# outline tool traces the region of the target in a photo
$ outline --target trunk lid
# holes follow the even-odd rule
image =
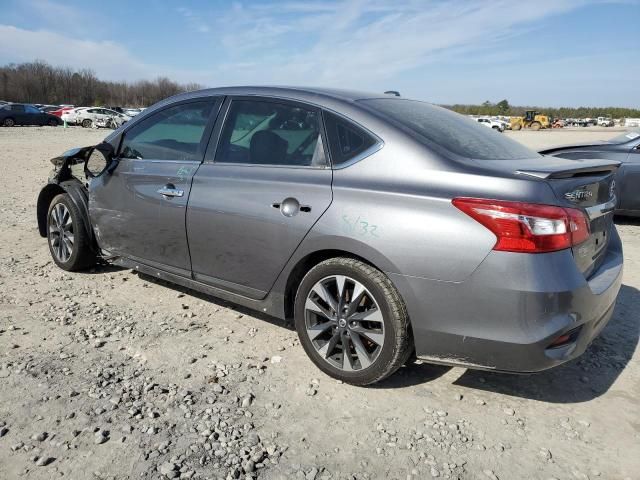
[[[600,265],[603,261],[613,225],[613,215],[617,202],[614,176],[621,162],[594,159],[582,160],[571,160],[555,157],[539,157],[531,160],[513,161],[489,161],[487,166],[492,169],[498,169],[505,173],[520,177],[526,177],[545,182],[550,186],[558,200],[558,205],[583,210],[589,219],[590,235],[588,239],[572,249],[578,268],[588,278]]]

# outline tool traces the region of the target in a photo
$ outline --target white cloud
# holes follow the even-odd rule
[[[32,61],[36,59],[42,59],[53,65],[70,66],[76,68],[88,68],[94,70],[99,77],[111,79],[138,78],[149,76],[153,70],[130,54],[128,50],[120,44],[110,41],[77,40],[55,32],[47,31],[31,31],[8,25],[0,25],[0,38],[4,38],[0,45],[0,59],[16,62]]]
[[[188,25],[194,30],[200,33],[207,33],[211,30],[209,26],[203,19],[199,14],[197,14],[190,9],[185,7],[179,7],[175,10],[186,20]]]
[[[33,31],[0,24],[0,36],[3,40],[0,44],[0,64],[12,62],[16,63],[43,60],[54,66],[66,66],[76,69],[89,69],[94,71],[99,78],[104,80],[131,81],[167,76],[174,80],[182,82],[197,82],[205,84],[211,79],[208,71],[178,69],[168,65],[157,65],[146,62],[134,55],[120,43],[112,41],[104,41],[82,40],[71,38],[59,33],[48,31]]]
[[[263,60],[258,66],[262,71],[267,67],[273,82],[311,82],[336,85],[367,82],[365,77],[384,79],[432,62],[451,52],[458,55],[501,47],[501,43],[518,36],[521,29],[547,17],[569,11],[583,5],[585,1],[561,0],[553,2],[517,3],[507,0],[477,3],[466,1],[429,2],[406,0],[397,0],[392,4],[382,1],[348,0],[350,1],[313,4],[293,3],[247,6],[239,4],[220,21],[216,29],[221,32],[222,43],[243,63],[250,54],[260,52]],[[291,49],[290,43],[292,36],[306,38],[305,47]],[[285,55],[278,54],[278,50],[284,51]]]
[[[589,0],[564,0],[514,3],[510,0],[496,0],[481,2],[462,0],[394,0],[355,0],[305,2],[295,1],[281,3],[233,3],[211,10],[196,10],[181,6],[174,9],[198,35],[186,38],[215,53],[189,70],[173,67],[166,58],[154,62],[126,48],[122,42],[82,40],[73,37],[91,38],[77,33],[29,30],[0,24],[0,61],[30,61],[37,58],[46,60],[51,64],[93,69],[102,79],[133,80],[166,75],[184,83],[193,81],[212,86],[235,84],[284,84],[333,86],[378,90],[400,87],[419,92],[436,81],[447,84],[451,95],[486,91],[478,101],[492,97],[492,85],[499,83],[461,77],[447,79],[443,65],[470,72],[498,72],[510,81],[509,67],[528,63],[517,46],[523,34],[540,27],[546,18],[571,12],[593,1]],[[54,11],[60,5],[47,1],[28,0],[43,11]],[[539,45],[538,53],[543,57],[552,44]],[[456,101],[446,94],[446,98],[430,97],[435,101]],[[552,64],[555,69],[562,70],[563,64]],[[560,58],[556,50],[550,57]],[[537,91],[549,91],[541,86]]]

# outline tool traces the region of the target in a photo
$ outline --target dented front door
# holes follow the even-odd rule
[[[183,162],[152,162],[146,160],[122,159],[112,175],[104,175],[93,180],[90,190],[90,213],[99,245],[111,254],[123,256],[151,265],[167,269],[179,274],[190,274],[191,267],[185,229],[185,212],[193,175],[199,164]]]
[[[117,155],[118,166],[110,173],[104,174],[92,180],[89,189],[89,210],[99,246],[113,255],[122,256],[174,273],[191,276],[191,265],[185,227],[185,216],[193,175],[201,163],[207,139],[220,102],[213,98],[184,102],[159,111],[126,129]]]

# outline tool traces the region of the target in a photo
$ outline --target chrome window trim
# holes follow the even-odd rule
[[[379,141],[364,151],[345,162],[337,166],[332,166],[332,170],[340,170],[348,167],[363,160],[368,157],[374,154],[380,150],[384,147],[384,141],[380,140]]]

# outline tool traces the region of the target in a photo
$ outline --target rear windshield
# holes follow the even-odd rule
[[[428,144],[432,144],[461,157],[484,160],[511,160],[540,157],[538,153],[525,147],[519,143],[506,137],[501,133],[492,130],[478,122],[446,109],[423,102],[396,98],[358,100],[372,110],[379,113],[415,133]]]

